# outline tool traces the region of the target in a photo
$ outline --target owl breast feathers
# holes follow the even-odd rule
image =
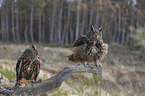
[[[98,60],[101,61],[108,52],[108,44],[102,43],[102,44],[98,42],[97,41],[94,45],[93,43],[95,42],[90,42],[85,39],[87,38],[83,36],[84,37],[80,37],[79,40],[76,41],[74,45],[73,52],[74,53],[68,56],[68,60],[76,63],[84,61],[91,62]],[[88,42],[90,43],[88,45],[87,41]]]

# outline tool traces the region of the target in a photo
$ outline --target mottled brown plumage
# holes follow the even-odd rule
[[[34,45],[32,45],[32,47],[28,49],[26,49],[22,55],[18,60],[16,66],[16,70],[17,84],[21,84],[21,82],[25,82],[24,80],[28,81],[32,81],[35,82],[39,73],[40,69],[40,63],[38,57],[39,59],[39,53],[36,49]]]
[[[76,63],[80,62],[84,64],[89,63],[95,62],[95,65],[99,66],[98,65],[102,66],[100,64],[100,62],[108,52],[108,44],[103,43],[102,34],[102,28],[99,28],[99,30],[93,28],[95,27],[91,26],[91,28],[90,32],[85,35],[80,36],[75,42],[73,48],[74,46],[73,50],[73,54],[72,54],[68,56],[68,60]]]

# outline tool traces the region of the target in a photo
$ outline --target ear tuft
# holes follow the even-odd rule
[[[101,26],[99,29],[99,32],[101,32],[103,28]]]
[[[95,26],[91,25],[90,26],[91,31],[94,31],[94,27]]]
[[[34,45],[33,44],[32,47],[35,51],[36,49]]]

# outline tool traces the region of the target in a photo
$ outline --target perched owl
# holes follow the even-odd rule
[[[39,55],[38,49],[37,51],[36,48],[33,44],[32,47],[28,49],[26,49],[22,55],[18,60],[16,66],[16,73],[17,81],[16,86],[17,84],[20,85],[27,85],[26,81],[27,82],[31,81],[31,82],[35,83],[36,80],[40,70],[40,66]]]
[[[74,47],[73,50],[73,54],[72,54],[68,56],[68,60],[76,63],[80,62],[86,66],[88,66],[85,64],[90,64],[94,62],[96,66],[100,66],[102,67],[102,65],[100,63],[100,62],[108,52],[108,44],[103,43],[102,34],[102,28],[96,29],[94,29],[94,28],[91,24],[90,28],[90,32],[89,32],[85,35],[80,36],[75,42],[73,46]]]

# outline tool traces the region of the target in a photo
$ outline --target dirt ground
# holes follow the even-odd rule
[[[125,96],[145,96],[145,51],[138,50],[126,48],[124,48],[119,45],[115,44],[111,44],[110,46],[109,44],[109,52],[107,56],[102,60],[103,70],[103,82],[101,86],[100,85],[101,90],[108,93],[109,94],[114,94],[120,96],[119,94],[121,93]],[[42,79],[43,80],[48,78],[56,74],[64,68],[69,66],[76,65],[77,65],[67,60],[67,55],[71,54],[72,52],[72,48],[56,47],[54,47],[46,45],[40,45],[36,44],[38,51],[39,49],[40,54],[41,66],[41,70],[38,79]],[[24,45],[20,44],[16,45],[12,44],[0,44],[0,73],[4,75],[6,78],[5,82],[1,81],[2,83],[1,82],[2,85],[9,84],[13,85],[15,82],[15,75],[11,77],[8,75],[10,70],[15,74],[15,65],[17,61],[17,60],[21,55],[25,49],[30,47],[30,45]],[[63,83],[60,88],[64,90],[72,90],[70,86],[68,86],[66,82],[63,82]],[[83,73],[84,77],[89,79],[93,77],[87,73]],[[75,74],[68,78],[68,80],[73,81],[73,78],[76,78]],[[8,69],[8,72],[2,73],[4,69]],[[101,96],[105,96],[107,95],[103,95]]]

